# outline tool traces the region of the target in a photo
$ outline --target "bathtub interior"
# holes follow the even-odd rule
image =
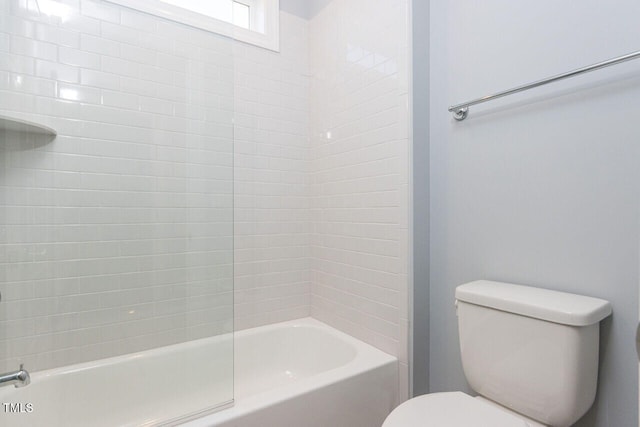
[[[356,357],[357,352],[355,348],[329,332],[308,321],[293,323],[287,328],[257,328],[252,331],[247,331],[236,339],[235,346],[235,398],[239,399],[288,384],[345,365]]]
[[[397,404],[398,394],[398,362],[396,358],[312,318],[305,318],[241,331],[235,335],[235,401],[234,406],[188,423],[187,427],[276,427],[288,425],[310,427],[368,427],[381,425],[385,418]]]

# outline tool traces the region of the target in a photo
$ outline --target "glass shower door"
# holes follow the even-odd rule
[[[231,39],[105,2],[91,1],[0,0],[0,373],[19,373],[22,366],[30,375],[30,383],[0,384],[0,425],[50,426],[153,425],[171,423],[221,408],[233,402],[233,111],[234,79]]]

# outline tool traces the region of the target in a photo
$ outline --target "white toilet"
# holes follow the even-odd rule
[[[593,405],[597,384],[599,341],[599,322],[611,314],[610,303],[600,299],[524,286],[488,281],[476,281],[459,286],[455,292],[462,363],[469,386],[481,396],[475,398],[461,392],[427,394],[409,400],[395,409],[384,422],[383,427],[567,427],[575,423]]]

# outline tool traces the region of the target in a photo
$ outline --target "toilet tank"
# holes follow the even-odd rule
[[[511,410],[553,427],[568,427],[577,421],[593,404],[597,386],[599,347],[599,322],[612,313],[610,303],[600,299],[519,285],[487,281],[476,281],[456,287],[456,300],[462,363],[469,385],[479,394]]]

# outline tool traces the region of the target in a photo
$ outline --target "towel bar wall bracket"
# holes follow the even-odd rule
[[[520,86],[501,92],[479,98],[463,103],[451,106],[447,110],[452,113],[455,121],[463,121],[468,117],[469,107],[494,100],[506,96],[524,91],[582,74],[594,71],[624,62],[640,58],[640,51],[636,51],[622,56],[574,70],[531,83]]]
[[[454,119],[458,121],[462,121],[466,119],[468,115],[469,108],[467,107],[462,107],[452,111]]]

